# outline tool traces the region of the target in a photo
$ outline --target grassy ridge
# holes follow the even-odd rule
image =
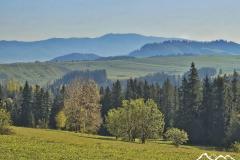
[[[0,136],[0,160],[20,160],[31,159],[46,160],[55,159],[53,160],[62,159],[76,160],[78,159],[91,160],[89,159],[106,160],[104,159],[115,160],[119,159],[124,160],[124,159],[133,160],[149,160],[153,159],[168,160],[194,160],[201,154],[206,152],[210,155],[217,155],[221,154],[225,155],[229,154],[238,159],[240,158],[240,154],[214,151],[214,150],[210,148],[206,148],[187,146],[181,146],[180,148],[176,148],[168,143],[167,142],[157,141],[147,142],[147,144],[130,143],[121,141],[116,141],[110,137],[105,137],[72,133],[60,131],[46,130],[23,128],[14,127],[15,135],[4,136]]]
[[[144,76],[150,73],[159,72],[163,71],[172,74],[181,74],[185,72],[189,69],[190,63],[194,61],[198,68],[203,67],[214,67],[218,69],[222,68],[225,73],[230,73],[235,69],[240,71],[240,56],[171,56],[167,57],[162,57],[142,58],[132,59],[118,60],[96,61],[71,62],[47,63],[28,63],[6,64],[0,64],[0,81],[7,77],[10,78],[14,78],[19,80],[22,82],[26,80],[30,81],[32,83],[45,84],[62,76],[68,72],[74,70],[87,70],[106,69],[110,79],[125,79],[131,77],[135,77]]]

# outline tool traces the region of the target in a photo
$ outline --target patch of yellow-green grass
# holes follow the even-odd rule
[[[122,142],[124,141],[117,141],[111,137],[105,137],[74,133],[61,131],[49,130],[14,127],[13,128],[15,135],[0,136],[0,160],[23,160],[27,159],[34,160],[71,160],[88,160],[92,159],[101,160],[167,160],[194,160],[201,154],[206,152],[210,155],[216,155],[223,154],[221,155],[231,154],[236,160],[240,158],[240,154],[224,152],[219,152],[209,148],[205,148],[189,146],[182,146],[177,148],[167,142],[159,141],[149,141],[145,144]]]

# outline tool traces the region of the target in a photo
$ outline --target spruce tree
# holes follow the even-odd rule
[[[144,97],[143,97],[146,102],[149,98],[150,100],[150,87],[147,81],[145,80],[143,89],[144,91]]]
[[[209,130],[211,134],[210,135],[209,139],[209,143],[213,145],[222,146],[224,143],[223,139],[224,140],[226,132],[226,97],[226,87],[225,82],[223,77],[218,76],[214,81],[213,95],[213,106],[211,118],[211,122],[209,125]]]
[[[162,101],[161,105],[163,113],[165,116],[165,122],[166,128],[170,128],[174,127],[174,115],[176,110],[174,104],[174,88],[169,79],[168,79],[164,82],[162,90],[163,98],[162,96]]]
[[[133,91],[132,87],[133,81],[134,80],[131,79],[127,80],[127,84],[125,98],[128,100],[133,99]]]
[[[202,99],[201,86],[201,85],[197,70],[194,63],[191,63],[191,68],[188,75],[188,79],[183,78],[182,86],[181,101],[181,105],[180,112],[178,116],[179,121],[178,123],[179,127],[185,130],[189,135],[190,143],[201,143],[201,138],[203,133],[201,131],[203,130],[201,125],[200,116],[200,107]]]
[[[50,112],[52,104],[50,94],[47,90],[44,94],[43,92],[43,97],[42,112],[42,121],[41,119],[42,123],[42,127],[44,128],[47,128],[48,127]]]
[[[105,87],[107,88],[105,89],[104,94],[101,99],[101,102],[100,102],[102,106],[101,109],[101,113],[103,120],[104,122],[105,120],[105,118],[107,114],[110,109],[114,108],[112,101],[112,97],[113,97],[111,93],[111,91],[109,87]]]
[[[201,107],[201,115],[200,115],[202,126],[203,124],[203,131],[204,131],[202,139],[203,144],[206,144],[206,146],[209,142],[211,137],[210,126],[211,122],[212,124],[212,115],[214,114],[213,105],[212,101],[213,97],[211,80],[210,80],[207,75],[205,79],[204,78],[203,89],[203,99]]]
[[[36,126],[40,124],[39,123],[41,118],[42,112],[41,114],[42,102],[42,98],[41,89],[39,85],[36,85],[34,90],[33,103],[33,112],[35,120],[35,124]]]
[[[234,71],[231,83],[233,96],[233,102],[232,100],[233,104],[233,108],[235,111],[240,113],[240,93],[239,84],[240,86],[239,81],[239,76],[237,72],[236,71],[235,69]]]
[[[3,104],[3,100],[4,96],[3,89],[2,85],[0,83],[0,106],[4,105]]]
[[[101,93],[105,93],[102,96],[100,101],[101,105],[101,115],[103,122],[98,132],[100,135],[109,136],[110,134],[107,129],[105,125],[106,121],[106,119],[105,119],[107,116],[109,111],[115,107],[112,104],[112,95],[111,91],[109,87],[105,87],[107,88]]]
[[[113,83],[111,96],[112,102],[113,107],[117,108],[121,106],[122,104],[123,97],[122,94],[122,89],[121,84],[119,80],[118,80],[114,83]]]
[[[60,88],[54,98],[52,106],[50,113],[49,122],[49,127],[53,129],[56,129],[57,128],[56,124],[56,120],[55,120],[58,113],[63,109],[64,105],[65,90],[65,86],[62,86],[62,88]]]
[[[21,112],[21,125],[23,126],[30,127],[34,126],[34,118],[32,104],[32,89],[29,85],[28,82],[26,82],[23,89],[22,93],[22,97]]]

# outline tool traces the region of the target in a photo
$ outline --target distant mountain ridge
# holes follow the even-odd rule
[[[205,55],[212,55],[216,54],[216,55],[220,54],[229,55],[239,55],[240,53],[240,44],[232,42],[221,40],[212,41],[208,42],[193,41],[179,40],[175,40],[171,41],[167,41],[159,43],[153,43],[147,44],[142,47],[138,50],[133,51],[129,54],[130,56],[141,57],[159,56],[176,55]]]
[[[161,37],[145,36],[137,34],[107,34],[101,37],[91,38],[54,38],[45,40],[29,42],[15,41],[0,41],[0,63],[22,62],[39,60],[40,61],[45,61],[60,56],[64,55],[68,53],[97,53],[101,56],[108,57],[106,56],[111,56],[126,55],[147,43],[162,42],[167,40],[178,39],[176,38],[165,38]]]
[[[92,60],[96,60],[100,58],[101,58],[101,57],[95,54],[91,53],[73,53],[69,54],[57,57],[49,61],[59,62],[70,61],[83,61]]]

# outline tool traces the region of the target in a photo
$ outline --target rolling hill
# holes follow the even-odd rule
[[[107,78],[112,80],[119,79],[126,79],[132,77],[138,77],[145,76],[149,74],[160,72],[164,72],[168,74],[175,75],[183,74],[189,70],[190,65],[191,61],[196,63],[197,68],[208,67],[216,68],[216,70],[222,69],[224,73],[232,73],[234,69],[240,72],[240,56],[209,56],[176,56],[158,57],[140,58],[117,60],[89,61],[71,62],[50,62],[22,63],[4,64],[0,64],[0,82],[9,79],[15,79],[21,82],[28,80],[30,83],[44,85],[62,77],[62,76],[71,71],[80,70],[96,70],[105,69],[107,73]]]
[[[159,56],[176,55],[239,55],[240,53],[240,44],[232,42],[230,42],[222,40],[213,41],[209,42],[205,42],[191,41],[173,40],[175,41],[167,41],[160,43],[155,43],[147,44],[142,47],[138,50],[133,51],[129,54],[130,56],[141,57]]]
[[[134,50],[142,46],[147,43],[162,42],[167,40],[171,40],[173,38],[154,37],[150,36],[146,36],[135,34],[107,34],[101,37],[91,38],[54,38],[45,40],[29,42],[15,41],[0,41],[0,63],[22,62],[33,61],[37,60],[40,61],[46,61],[53,58],[64,55],[68,53],[97,53],[101,56],[108,56],[125,55]]]
[[[121,159],[136,160],[156,159],[165,160],[196,160],[201,154],[206,153],[211,156],[226,155],[230,155],[236,159],[236,160],[240,158],[240,154],[228,152],[220,152],[213,149],[215,148],[194,146],[187,146],[185,145],[178,148],[165,141],[157,140],[151,140],[144,144],[139,144],[138,142],[132,143],[121,141],[117,141],[112,137],[106,137],[84,134],[61,131],[54,130],[13,127],[14,135],[0,135],[0,160],[11,160],[18,159],[25,160],[30,159],[47,160],[51,159],[58,160],[63,159],[80,160],[78,159],[90,160],[94,159],[101,160],[117,160]]]
[[[80,53],[73,53],[69,54],[57,57],[49,61],[61,62],[72,61],[84,61],[88,60],[88,61],[92,60],[96,60],[100,58],[101,58],[101,57],[95,54],[89,53],[82,54]]]

